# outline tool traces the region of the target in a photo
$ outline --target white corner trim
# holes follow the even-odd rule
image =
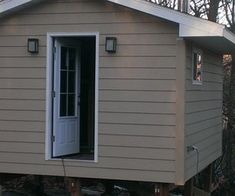
[[[184,37],[184,36],[188,37],[191,36],[223,36],[223,30],[225,26],[203,19],[199,18],[183,13],[167,8],[158,5],[142,0],[106,0],[113,3],[114,3],[133,9],[149,14],[155,16],[162,18],[166,20],[174,22],[180,24],[180,36]]]
[[[14,8],[18,7],[27,3],[31,2],[33,0],[5,0],[7,1],[2,1],[0,4],[0,13],[3,13]]]

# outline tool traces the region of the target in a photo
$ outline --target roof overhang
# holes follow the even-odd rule
[[[22,6],[32,1],[33,0],[16,0],[18,1],[12,0],[5,0],[1,2],[0,3],[0,12],[1,14],[9,11],[10,10],[14,9],[14,8]]]
[[[133,9],[167,20],[179,24],[179,37],[185,38],[196,42],[214,51],[221,53],[226,53],[235,52],[235,34],[231,33],[225,26],[200,18],[195,17],[188,14],[183,13],[167,8],[142,0],[107,0],[107,1],[127,7]]]
[[[5,0],[1,2],[0,3],[0,17],[4,15],[9,14],[13,12],[23,8],[34,3],[36,3],[40,1],[41,0]]]

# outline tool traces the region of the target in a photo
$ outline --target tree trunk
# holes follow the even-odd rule
[[[209,5],[208,16],[208,20],[215,22],[217,21],[218,11],[220,0],[210,0]]]

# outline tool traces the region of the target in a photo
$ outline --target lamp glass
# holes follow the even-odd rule
[[[116,48],[117,40],[115,37],[107,37],[106,40],[106,51],[108,52],[112,52],[112,53],[116,52]]]
[[[33,53],[38,53],[39,40],[37,39],[28,39],[28,52]]]

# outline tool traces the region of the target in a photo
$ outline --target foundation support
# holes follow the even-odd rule
[[[69,178],[68,181],[68,189],[71,194],[71,196],[82,196],[81,191],[81,184],[79,179],[73,178]]]
[[[169,186],[170,185],[161,183],[159,184],[155,184],[155,196],[169,196]]]
[[[184,195],[189,196],[193,196],[193,179],[191,179],[187,181],[185,185],[184,194]]]
[[[205,188],[204,186],[205,191],[206,191],[210,193],[211,192],[212,178],[212,164],[210,164],[205,170]]]

